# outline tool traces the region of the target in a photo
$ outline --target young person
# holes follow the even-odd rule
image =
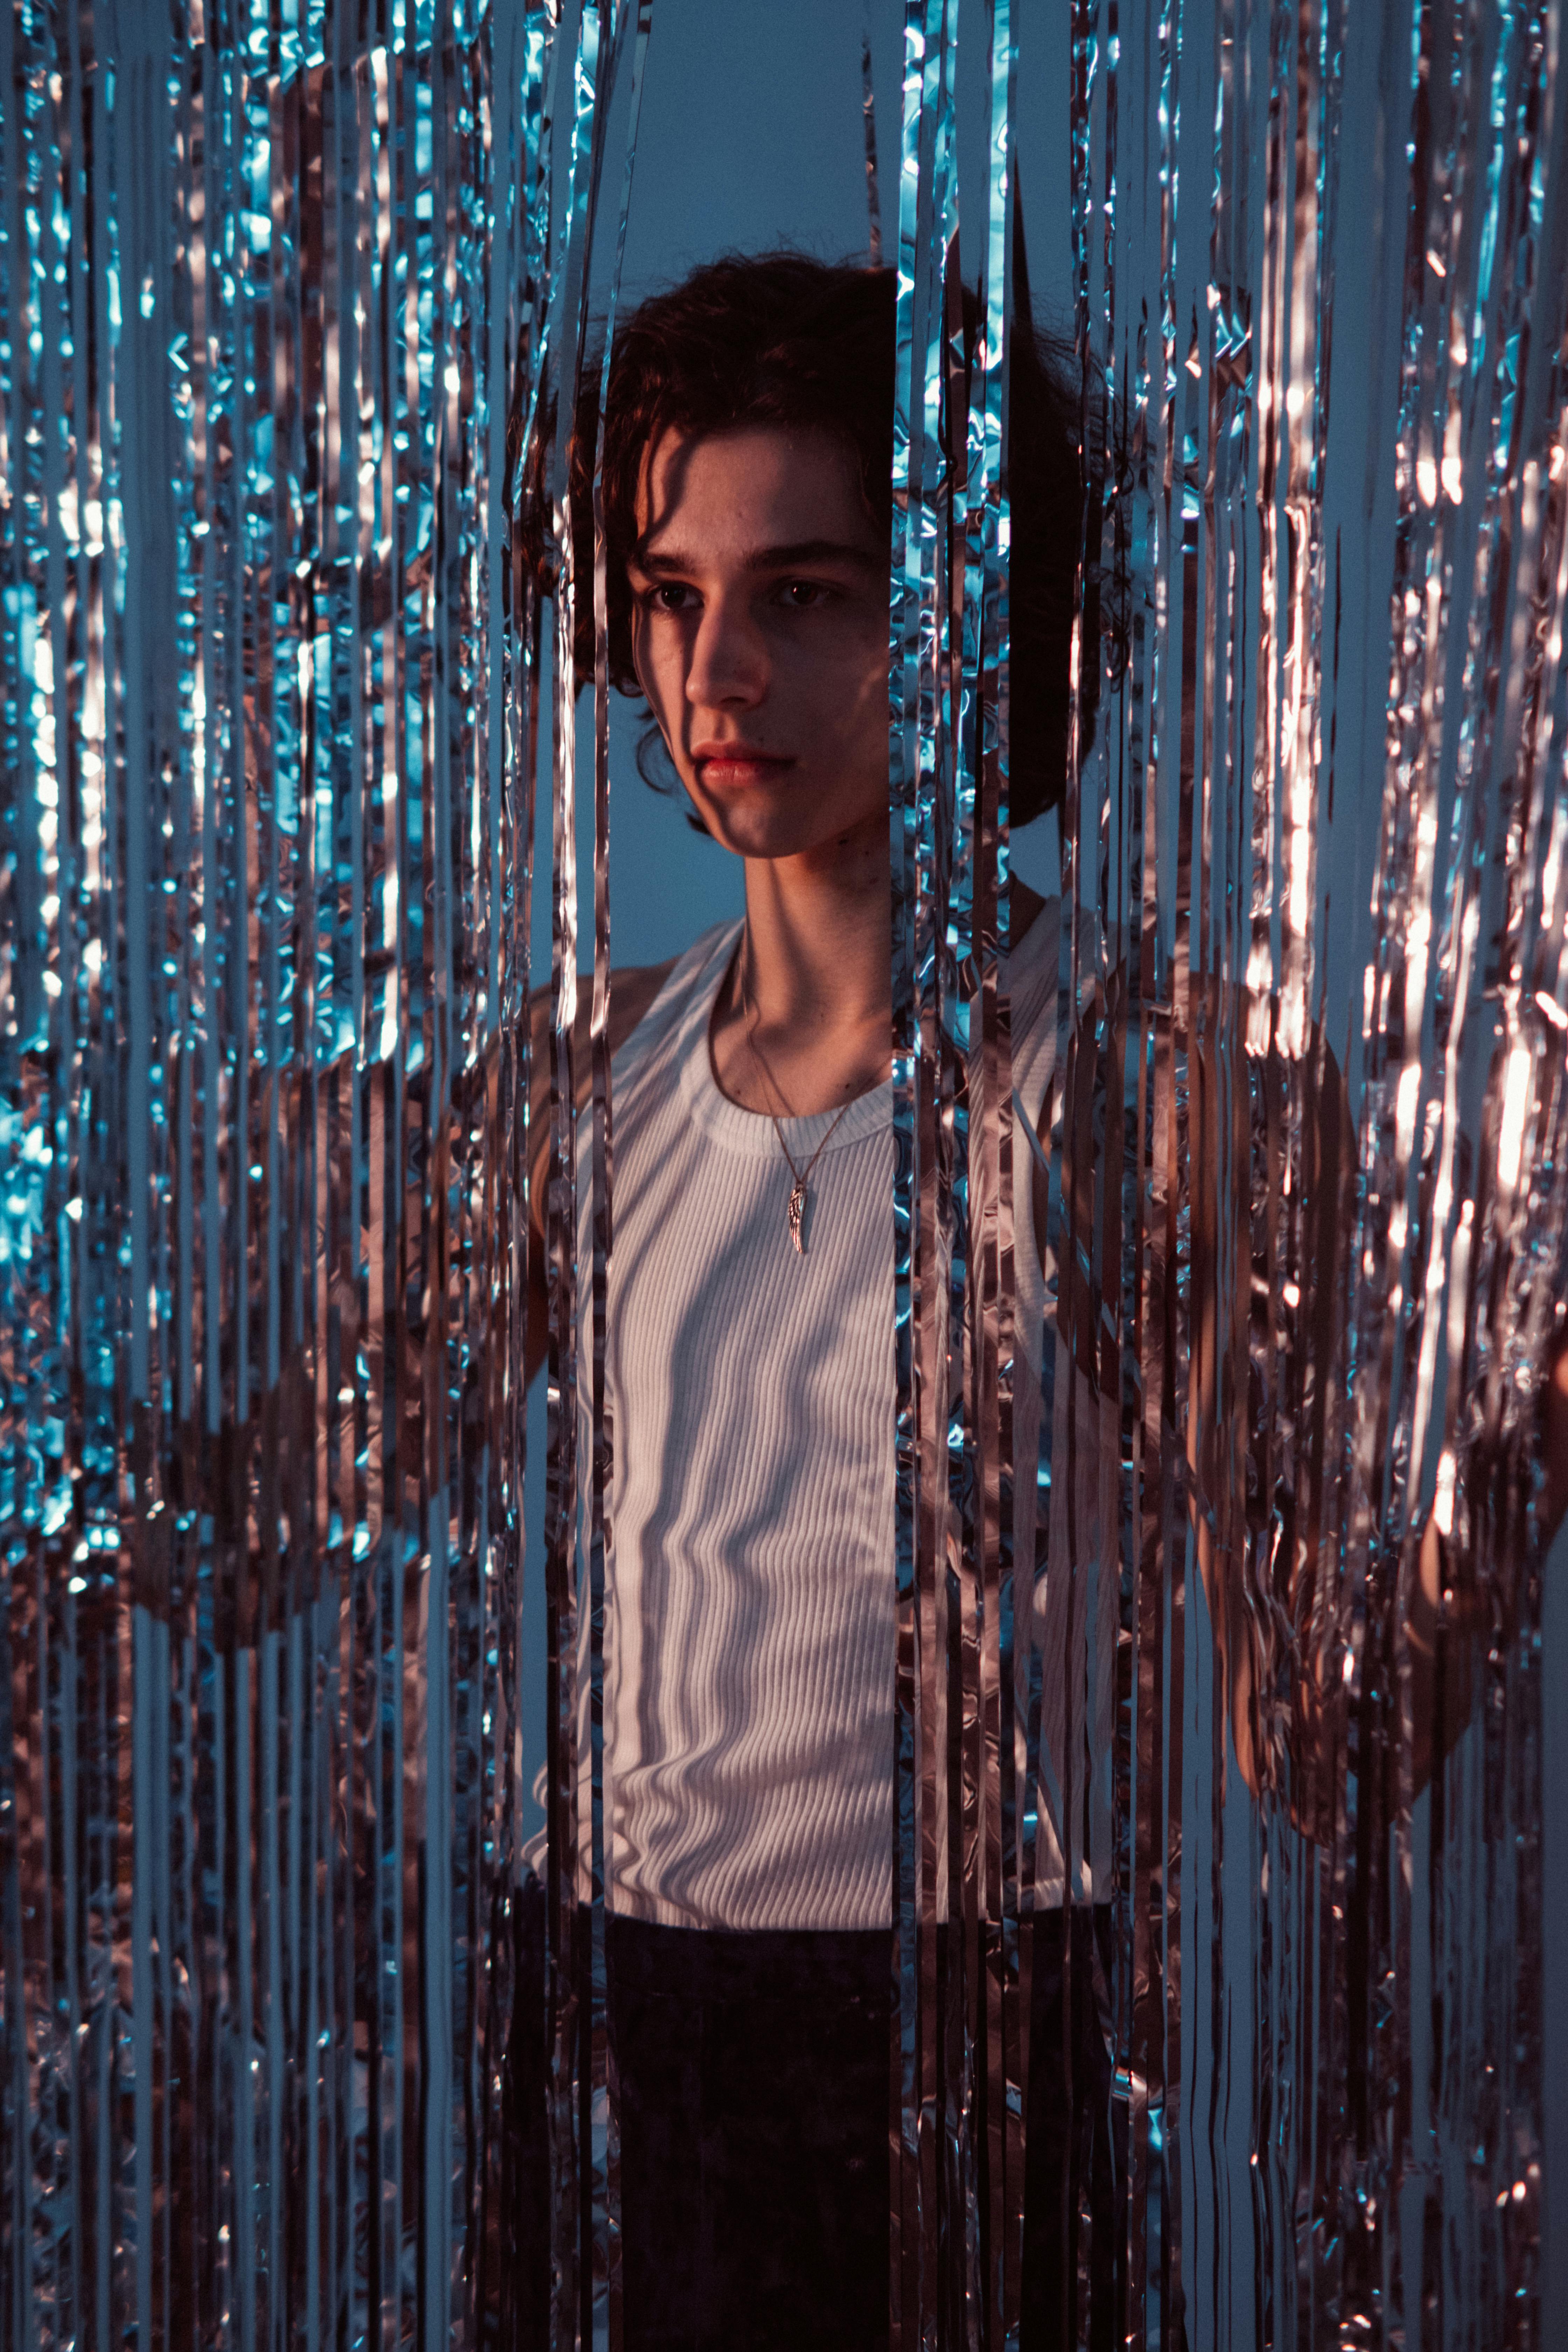
[[[616,1432],[605,1673],[610,1992],[620,2092],[626,2345],[874,2347],[888,2327],[894,1504],[887,667],[894,308],[892,274],[780,256],[719,262],[639,309],[618,336],[607,398],[604,477],[611,680],[645,701],[694,817],[745,866],[745,920],[710,930],[669,966],[616,973],[612,999],[616,1223],[605,1364]],[[1093,1997],[1092,1938],[1105,1930],[1093,1863],[1108,1853],[1116,1580],[1104,1574],[1097,1625],[1071,1630],[1048,1590],[1036,1633],[1053,1666],[1043,1735],[1060,1771],[1092,1635],[1091,1818],[1068,1855],[1043,1830],[1033,1949],[1034,2049],[1062,2051],[1065,1940],[1074,1937],[1071,2100],[1055,2069],[1035,2066],[1028,2102],[1024,2344],[1077,2341],[1068,2221],[1087,2201],[1103,2262],[1112,2224],[1110,2058]],[[1029,333],[1012,342],[1011,792],[1016,825],[1056,803],[1065,764],[1072,591],[1080,498],[1070,407]],[[1012,1006],[1016,1170],[1029,1170],[1056,1051],[1057,909],[1015,883],[1006,978]],[[1017,1556],[1031,1559],[1044,1308],[1039,1183],[1016,1185]],[[544,2307],[542,2141],[536,2135],[527,2197],[536,2311]],[[541,2126],[537,1981],[526,1989],[521,2098]],[[588,578],[584,461],[596,419],[577,420],[578,577]],[[543,1250],[531,1250],[531,1363],[544,1352]],[[535,1037],[536,1086],[548,1089],[542,1009]],[[544,1195],[542,1139],[530,1188],[536,1222]],[[578,667],[591,675],[592,625],[584,615]],[[1092,1466],[1079,1500],[1093,1527]]]

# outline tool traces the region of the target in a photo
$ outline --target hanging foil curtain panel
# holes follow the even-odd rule
[[[1535,2342],[1541,2224],[1539,1537],[1530,1484],[1541,1366],[1556,1330],[1568,1217],[1568,106],[1560,9],[1071,0],[1072,244],[1081,529],[1054,1079],[1021,1168],[1011,1100],[1008,355],[1026,319],[1015,0],[906,0],[897,188],[880,188],[865,44],[870,234],[899,272],[889,701],[897,1482],[893,2034],[889,2055],[893,2340],[905,2347],[1018,2342],[1028,2120],[1041,2086],[1069,2097],[1081,2010],[1105,2046],[1110,2112],[1089,2119],[1045,2232],[1060,2340],[1146,2346]],[[520,2246],[548,2242],[552,2336],[616,2343],[622,2312],[616,2084],[605,1967],[603,1684],[615,1446],[604,1377],[613,1161],[605,583],[569,527],[564,420],[614,332],[648,0],[0,9],[0,2275],[6,2336],[20,2345],[520,2342]],[[546,2018],[514,2013],[529,1097],[550,1125]],[[592,598],[596,632],[592,989],[579,1024],[575,614]],[[1041,1392],[1014,1281],[1013,1209],[1029,1183],[1044,1221],[1047,1311]],[[550,2183],[520,2173],[517,2053],[549,2047]],[[530,1069],[528,937],[535,887],[549,892],[548,1072]],[[1058,2040],[1033,2032],[1037,1930],[1067,1913]],[[961,44],[987,79],[984,169],[957,177]],[[552,797],[549,877],[532,873],[536,782]],[[509,519],[531,512],[540,560],[513,563]]]
[[[1066,1577],[1091,1622],[1097,1578],[1118,1580],[1113,1806],[1092,1882],[1115,1920],[1104,2001],[1122,2114],[1114,2324],[1137,2343],[1535,2343],[1541,2218],[1539,1541],[1531,1482],[1540,1375],[1562,1314],[1568,1125],[1563,622],[1568,164],[1562,10],[1527,7],[1075,4],[1072,23],[1073,260],[1086,472],[1075,729],[1064,831],[1056,1382],[1046,1577]],[[1089,1433],[1093,1491],[1074,1457]]]
[[[895,2342],[1192,2344],[1537,2342],[1542,2215],[1539,1396],[1568,1299],[1568,746],[1562,628],[1568,582],[1568,100],[1560,10],[1075,3],[1071,26],[1071,232],[1082,482],[1055,1080],[1037,1124],[1047,1305],[1033,1507],[1015,1484],[1030,1350],[1012,1276],[1015,1187],[1009,1031],[1007,341],[1029,318],[1016,196],[1015,13],[907,0],[900,168],[891,660],[899,1619],[891,2310]],[[1110,2056],[1110,2113],[1079,2115],[1056,2211],[1028,2213],[1027,2119],[1074,2095],[1081,2007]],[[959,42],[990,45],[987,182],[958,190]],[[1087,1932],[1061,1937],[1059,2009],[1031,1993],[1063,1897]],[[1347,221],[1351,333],[1333,336]],[[979,282],[972,365],[963,290]]]
[[[1005,713],[1008,638],[1005,436],[1015,55],[1011,0],[965,16],[964,39],[989,40],[989,175],[975,207],[978,299],[967,322],[960,242],[956,94],[960,13],[956,0],[910,0],[905,14],[899,214],[889,750],[892,836],[898,1647],[896,1697],[894,2141],[890,2295],[896,2343],[997,2341],[1018,2319],[1023,2193],[1024,2057],[1019,2036],[1029,1989],[1019,1937],[1035,1853],[1023,1833],[1021,1759],[1027,1742],[1028,1579],[1023,1650],[1016,1649],[1013,1549],[1011,1127],[994,1109],[1013,1100],[1007,1007],[998,979],[1007,942]]]
[[[499,2125],[510,2014],[521,1351],[515,1013],[526,979],[525,817],[513,799],[500,453],[513,354],[529,364],[531,175],[541,131],[544,10],[497,27],[480,6],[33,6],[0,9],[0,549],[5,775],[0,898],[3,1356],[3,2128],[0,2246],[6,2340],[19,2345],[476,2341],[507,2307],[510,2219]]]

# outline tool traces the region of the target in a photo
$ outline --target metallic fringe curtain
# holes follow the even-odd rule
[[[0,2242],[6,2340],[17,2344],[476,2340],[505,2299],[501,2134],[514,1787],[520,1195],[508,1153],[523,855],[507,748],[498,420],[523,292],[517,106],[496,112],[495,25],[461,6],[34,6],[0,10],[4,877],[0,887],[0,1118],[4,1122],[2,1853],[5,2119]]]
[[[1137,2342],[1526,2344],[1540,2341],[1540,1584],[1529,1471],[1542,1353],[1561,1326],[1568,1184],[1568,712],[1563,656],[1568,508],[1568,70],[1561,8],[1420,0],[1410,9],[1074,1],[1072,245],[1089,484],[1079,583],[1079,732],[1065,821],[1058,1370],[1095,1427],[1102,1482],[1099,1536],[1047,1572],[1119,1578],[1113,1875],[1117,1962],[1106,1997],[1129,2140],[1115,2321]],[[1412,1621],[1427,1523],[1442,1537],[1442,1597],[1428,1635]],[[1089,1348],[1073,1347],[1068,1287],[1086,1290]]]
[[[907,0],[897,200],[898,368],[890,660],[899,1651],[890,2089],[894,2340],[1016,2342],[1029,2039],[1026,1922],[1053,1872],[1070,1905],[1110,1906],[1105,1947],[1068,1943],[1114,2059],[1115,2258],[1091,2264],[1089,2196],[1060,2215],[1058,2284],[1068,2338],[1166,2346],[1539,2341],[1539,1549],[1529,1500],[1535,1390],[1563,1290],[1568,1222],[1568,74],[1560,7],[1420,0],[1352,11],[1343,0],[1071,0],[1074,320],[1085,461],[1054,1092],[1042,1121],[1050,1303],[1031,1556],[1017,1553],[1009,942],[1007,346],[1017,331],[1016,0]],[[585,363],[591,299],[613,328],[649,0],[0,6],[0,2309],[15,2344],[518,2341],[512,2053],[535,779],[552,792],[549,2037],[556,2340],[619,2341],[616,2084],[605,1997],[604,1641],[614,1442],[603,1381],[613,1139],[604,553],[574,578],[562,421]],[[577,1169],[574,695],[578,598],[595,596],[592,1134]],[[958,188],[959,42],[988,59],[984,181]],[[507,518],[542,498],[554,566],[513,570]],[[1410,1614],[1430,1521],[1445,1582],[1426,1651]],[[577,1754],[578,1611],[588,1612],[592,1753]],[[589,1914],[579,1933],[574,1832],[592,1776]],[[1113,1752],[1093,1753],[1096,1676],[1114,1692]],[[1113,1660],[1097,1657],[1102,1580],[1115,1585]],[[576,1261],[579,1179],[593,1188],[592,1253]],[[979,347],[966,361],[963,289],[979,280]]]

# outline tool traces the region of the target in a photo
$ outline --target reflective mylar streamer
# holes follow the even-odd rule
[[[610,1000],[608,831],[607,633],[598,465],[595,462],[595,572],[587,587],[595,615],[595,955],[591,1020],[591,1259],[588,1270],[587,1465],[578,1459],[581,1341],[576,1074],[578,888],[575,855],[576,551],[570,506],[571,441],[585,362],[595,233],[612,99],[628,49],[631,79],[626,157],[599,388],[606,384],[652,5],[583,0],[572,70],[572,135],[563,219],[554,227],[552,268],[542,367],[546,400],[532,406],[519,460],[524,477],[549,478],[551,582],[555,608],[552,751],[553,882],[551,1006],[551,1144],[546,1230],[550,1305],[547,1587],[550,1675],[547,1901],[551,2045],[551,2340],[557,2345],[621,2342],[619,2149],[614,2056],[608,2029],[605,1948],[606,1832],[604,1801],[604,1642],[614,1433],[605,1376],[613,1167],[608,1024]],[[578,1752],[579,1609],[588,1607],[589,1757]],[[590,1852],[578,1854],[580,1780],[585,1762],[589,1776]],[[586,1863],[588,1946],[584,1950],[579,1914]],[[583,1591],[579,1539],[586,1533],[586,1592]],[[533,440],[552,429],[537,468]]]
[[[578,1929],[577,1804],[578,1531],[577,1178],[574,1042],[577,976],[574,537],[568,506],[568,459],[574,399],[581,368],[587,302],[589,213],[602,153],[597,108],[604,12],[591,0],[580,11],[570,90],[572,127],[564,220],[552,225],[552,275],[546,331],[549,382],[558,410],[553,450],[547,449],[554,572],[553,724],[548,740],[552,765],[552,904],[551,999],[551,1143],[545,1227],[550,1309],[546,1561],[550,1691],[547,1895],[550,2022],[551,2340],[566,2347],[583,2340],[584,2306],[593,2309],[592,2246],[583,2245],[581,2167],[592,2163],[592,2071],[579,2067],[583,2032],[593,2033],[594,1987],[585,1984]]]
[[[529,991],[542,667],[541,586],[535,568],[520,561],[523,534],[507,551],[507,625],[491,666],[508,732],[499,764],[510,823],[510,857],[497,878],[507,907],[510,970],[500,1036],[494,1106],[499,1203],[510,1245],[504,1269],[511,1300],[527,1300],[530,1284],[532,1066]],[[514,296],[492,370],[499,382],[515,359],[508,414],[520,421],[507,449],[501,514],[491,511],[498,551],[506,541],[505,516],[521,519],[525,510],[525,459],[537,428],[545,365],[552,188],[551,85],[555,25],[546,0],[527,6],[515,31],[512,165],[501,214],[508,231],[508,283]],[[513,1566],[521,1561],[527,1449],[527,1312],[507,1318],[506,1400],[497,1423],[506,1452],[507,1545]],[[514,2258],[499,2280],[492,2339],[504,2347],[519,2339],[520,2303],[528,2307],[515,2259],[518,2238],[531,2247],[539,2237],[521,2210],[526,2193],[504,2137],[498,2223],[502,2244]],[[502,1653],[515,1765],[521,1761],[521,1707],[516,1689],[515,1605]],[[507,1976],[512,2032],[540,2033],[543,2021],[528,2016],[515,1980]],[[517,1957],[497,1950],[491,1963],[500,1974]]]
[[[1439,2320],[1525,2341],[1541,2200],[1537,1962],[1537,1591],[1518,1482],[1505,1474],[1529,1438],[1533,1370],[1563,1292],[1564,941],[1561,915],[1565,458],[1564,236],[1568,227],[1568,96],[1558,13],[1512,8],[1484,26],[1442,6],[1423,15],[1410,60],[1411,182],[1405,260],[1388,772],[1373,898],[1380,949],[1364,993],[1358,1312],[1351,1322],[1352,1446],[1347,1517],[1352,1538],[1370,1529],[1351,1701],[1405,1729],[1416,1665],[1404,1616],[1426,1513],[1446,1537],[1445,1613],[1477,1591],[1492,1622],[1482,1671],[1483,1743],[1457,1751],[1422,1852],[1405,1754],[1394,1790],[1363,1764],[1356,1799],[1393,1831],[1381,1914],[1394,1987],[1391,2031],[1369,2037],[1367,2104],[1384,2126],[1355,2185],[1378,2196],[1418,2189],[1424,2237],[1401,2244],[1394,2272],[1359,2208],[1344,2210],[1344,2295],[1418,2298]],[[1417,2109],[1429,2103],[1435,2139],[1483,2151],[1481,2213],[1454,2213],[1440,2169],[1421,2149]],[[1407,1990],[1423,1925],[1440,2031],[1422,2018]],[[1374,1990],[1349,1986],[1349,2036]],[[1438,1631],[1439,1695],[1454,1644]],[[1424,1867],[1433,1885],[1429,1916],[1414,1883]]]
[[[1079,1393],[1116,1492],[1091,1558],[1051,1517],[1051,1574],[1118,1576],[1122,1607],[1111,1853],[1090,1860],[1114,1898],[1116,1981],[1108,1989],[1125,2160],[1113,2279],[1087,2261],[1087,2210],[1059,2249],[1080,2333],[1108,2295],[1119,2334],[1141,2343],[1533,2342],[1539,2216],[1537,1571],[1527,1498],[1535,1395],[1564,1290],[1564,396],[1568,165],[1560,11],[1424,5],[1409,12],[1078,0],[1073,20],[1074,266],[1087,486],[1076,660],[1078,711],[1065,827],[1061,1139],[1051,1252],[1064,1285],[1056,1379]],[[1345,810],[1363,790],[1338,616],[1358,596],[1393,616],[1375,865],[1347,858]],[[1358,346],[1335,336],[1347,270],[1387,286],[1401,331],[1392,375],[1380,374],[1375,310]],[[1370,184],[1353,119],[1384,173],[1381,249],[1344,204]],[[1441,1604],[1424,1615],[1418,1560],[1441,1538]],[[1099,1360],[1079,1362],[1064,1289],[1070,1273]],[[1058,1490],[1073,1465],[1042,1452],[1042,1480]]]
[[[861,47],[862,102],[868,204],[868,262],[872,268],[882,266],[882,246],[872,64],[872,46],[869,0],[864,0]]]
[[[505,1431],[519,1404],[510,1306],[519,1235],[504,1130],[517,1106],[502,1012],[516,1001],[518,835],[501,724],[497,440],[520,314],[513,190],[526,183],[538,112],[497,75],[492,20],[466,7],[245,5],[163,12],[17,6],[0,14],[0,652],[5,734],[0,930],[3,1763],[5,2143],[0,2295],[19,2343],[470,2342],[504,2321],[512,2265],[501,2126],[510,1998],[518,1497]]]
[[[942,2213],[964,2233],[967,2200],[947,2175],[952,2116],[941,2082],[937,1951],[942,1745],[940,1727],[935,1512],[945,1477],[947,1380],[932,1323],[945,1287],[934,1229],[937,1058],[932,880],[939,761],[948,746],[936,717],[948,617],[935,567],[946,535],[944,454],[935,426],[942,387],[941,328],[946,276],[942,196],[935,184],[939,117],[947,166],[952,135],[951,95],[943,69],[957,25],[952,0],[906,0],[899,221],[890,629],[889,791],[893,907],[892,975],[898,1637],[894,1850],[898,2157],[892,2179],[891,2317],[895,2345],[935,2343],[951,2249],[938,2239]]]
[[[893,2328],[900,2343],[1004,2342],[1017,2325],[1021,2245],[1023,2116],[1019,1919],[1025,1750],[1014,1644],[1012,1525],[1012,1128],[994,1108],[1013,1099],[1007,1010],[999,975],[1007,943],[1005,341],[1013,198],[1014,29],[1006,0],[993,9],[990,129],[978,312],[966,323],[960,268],[955,91],[959,17],[954,5],[907,8],[900,228],[889,745],[894,889],[895,1292],[898,1347],[898,1590]]]
[[[971,1296],[966,1337],[973,1436],[964,1485],[982,1574],[977,1643],[980,1691],[977,1832],[966,1877],[966,1913],[975,1916],[973,2015],[984,2046],[984,2176],[989,2184],[982,2306],[992,2342],[1013,2336],[1019,2310],[1028,1968],[1023,1964],[1019,1925],[1033,1898],[1027,1744],[1031,1639],[1017,1647],[1013,1507],[1014,1465],[1013,1126],[1006,1110],[1014,1100],[1009,1003],[1001,971],[1010,943],[1008,735],[1010,510],[1006,478],[1008,312],[1018,287],[1011,247],[1017,211],[1014,132],[1016,63],[1012,0],[992,0],[984,256],[966,417],[966,526],[963,545],[953,908],[947,922],[951,947],[963,948],[964,895],[973,967],[960,1037],[968,1053]],[[1022,1580],[1024,1625],[1032,1624],[1033,1560]]]
[[[590,2055],[594,2106],[595,2337],[618,2350],[623,2333],[618,2091],[615,2048],[608,2028],[605,1942],[606,1831],[604,1798],[604,1642],[606,1567],[612,1534],[609,1500],[614,1455],[613,1417],[605,1381],[607,1289],[613,1234],[610,999],[608,604],[602,478],[606,402],[653,0],[638,0],[635,17],[629,5],[622,12],[616,58],[631,40],[631,80],[620,210],[609,289],[601,364],[594,476],[595,751],[595,955],[591,1024],[593,1236],[591,1327],[594,1433],[589,1540],[592,1688],[591,1832],[593,2037]]]

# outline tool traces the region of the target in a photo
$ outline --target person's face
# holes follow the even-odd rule
[[[827,435],[756,428],[693,439],[668,432],[651,450],[639,496],[637,548],[629,565],[636,671],[686,790],[716,841],[746,857],[775,859],[835,849],[848,836],[886,826],[888,783],[888,551],[865,506],[850,453]]]

